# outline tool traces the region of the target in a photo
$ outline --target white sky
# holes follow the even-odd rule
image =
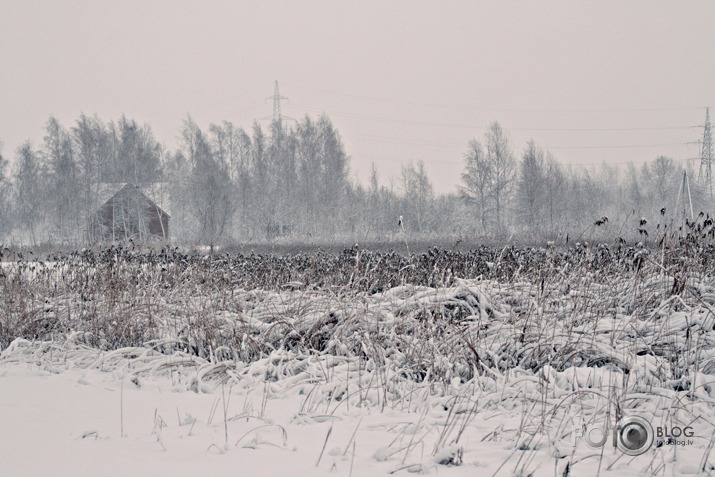
[[[124,114],[152,127],[158,140],[173,151],[184,118],[190,114],[202,128],[225,119],[249,130],[254,119],[272,115],[273,81],[280,81],[283,114],[294,118],[326,112],[342,135],[356,177],[366,183],[371,162],[376,162],[383,183],[398,177],[401,165],[410,160],[424,160],[438,193],[453,190],[464,167],[463,154],[471,137],[481,139],[488,124],[497,119],[507,131],[518,155],[530,137],[567,164],[642,163],[664,154],[680,160],[697,156],[706,106],[715,106],[715,2],[711,1],[451,1],[445,2],[399,1],[48,1],[0,0],[0,139],[9,158],[26,138],[40,145],[45,121],[53,114],[68,128],[82,112],[110,121]]]

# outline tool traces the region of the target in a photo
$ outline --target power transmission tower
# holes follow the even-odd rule
[[[713,191],[712,165],[714,158],[714,154],[712,140],[711,126],[709,116],[709,108],[706,108],[706,117],[700,156],[701,163],[700,165],[699,180],[704,181],[712,197]]]
[[[689,214],[691,220],[694,220],[694,215],[688,175],[686,170],[684,170],[681,184],[679,189],[675,207],[675,215],[680,215],[679,219],[684,220]],[[682,202],[682,211],[680,206]]]
[[[280,95],[279,90],[278,82],[276,79],[274,90],[274,95],[265,99],[273,99],[273,121],[277,122],[281,122],[281,106],[280,102],[284,99],[287,100],[288,98]]]
[[[295,119],[286,116],[282,116],[281,111],[281,100],[288,100],[288,98],[280,95],[279,90],[278,82],[276,79],[274,90],[274,95],[266,98],[266,100],[273,100],[273,112],[272,121],[275,122],[281,123],[283,119],[285,119],[297,122]],[[261,118],[264,119],[269,119],[267,118]]]

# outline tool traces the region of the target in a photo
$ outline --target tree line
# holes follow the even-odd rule
[[[44,138],[37,146],[28,140],[16,149],[13,168],[0,153],[0,239],[32,243],[64,241],[81,244],[93,240],[88,234],[102,198],[102,184],[151,185],[167,197],[162,203],[171,215],[171,235],[175,240],[211,244],[223,241],[262,241],[288,237],[298,240],[372,240],[401,239],[405,234],[422,238],[497,237],[515,235],[534,240],[598,235],[604,223],[612,236],[635,232],[634,223],[678,220],[686,201],[697,211],[709,209],[710,195],[697,180],[688,181],[690,197],[682,189],[685,166],[663,155],[643,165],[580,167],[565,166],[531,139],[518,152],[498,122],[490,124],[480,139],[474,138],[465,145],[464,170],[453,193],[435,194],[423,161],[405,163],[398,179],[382,183],[374,163],[367,185],[350,178],[350,159],[339,133],[327,116],[308,117],[294,123],[274,121],[267,128],[255,123],[248,131],[225,120],[203,129],[189,117],[183,122],[179,149],[170,152],[156,140],[150,127],[124,117],[108,122],[82,114],[69,129],[52,116],[46,121]]]

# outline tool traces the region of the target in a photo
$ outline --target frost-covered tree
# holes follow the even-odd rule
[[[75,152],[75,156],[80,176],[79,181],[81,185],[80,200],[85,225],[85,229],[88,233],[88,239],[93,239],[91,231],[97,230],[97,222],[96,209],[102,204],[98,203],[99,197],[102,160],[110,153],[108,136],[102,123],[96,116],[92,118],[82,114],[77,120],[71,131]]]
[[[268,195],[267,199],[269,223],[271,227],[270,231],[276,234],[287,234],[295,224],[295,215],[297,211],[296,201],[297,187],[298,183],[296,154],[297,146],[296,138],[285,127],[281,121],[272,121],[270,129],[270,137],[267,151],[268,187],[265,191]]]
[[[565,187],[565,176],[561,165],[548,151],[546,154],[545,178],[546,200],[545,207],[549,225],[549,233],[552,235],[557,232],[555,226],[562,216],[564,207],[563,194]]]
[[[0,240],[10,233],[12,229],[11,201],[10,194],[10,182],[7,176],[9,163],[2,154],[3,144],[0,140]]]
[[[472,140],[469,144],[469,151],[465,154],[466,166],[466,170],[461,176],[463,184],[459,187],[461,199],[468,204],[475,212],[479,218],[483,233],[488,233],[488,221],[491,211],[491,201],[492,164],[489,162],[482,146],[478,141]]]
[[[649,215],[655,214],[658,210],[669,205],[674,202],[680,183],[682,172],[672,159],[665,156],[659,156],[650,163],[645,163],[641,170],[642,181],[646,188]]]
[[[516,186],[516,214],[521,224],[533,233],[539,231],[542,227],[543,214],[546,204],[547,191],[546,170],[544,155],[544,151],[536,146],[535,142],[531,140],[527,144],[520,163],[518,178]]]
[[[296,155],[298,172],[298,190],[297,200],[300,201],[299,215],[304,233],[312,235],[319,233],[318,224],[320,213],[320,181],[322,168],[320,161],[320,136],[316,123],[307,116],[296,125],[295,133],[297,141]]]
[[[486,133],[485,139],[487,160],[491,166],[491,194],[494,200],[494,204],[496,216],[496,226],[498,231],[501,232],[504,224],[502,215],[506,205],[509,201],[516,168],[516,161],[512,152],[508,137],[498,122],[494,122],[490,126]]]
[[[171,206],[171,217],[170,228],[172,237],[183,241],[195,238],[193,232],[195,227],[193,217],[190,211],[190,193],[191,191],[189,179],[191,174],[191,166],[182,151],[176,151],[167,161],[165,173],[168,181],[168,189],[169,199]]]
[[[38,226],[41,222],[45,197],[44,192],[42,168],[39,154],[34,149],[29,141],[18,147],[13,186],[14,194],[15,216],[18,224],[29,234],[33,244],[37,242],[36,232]]]
[[[431,228],[431,223],[434,197],[432,185],[425,170],[425,166],[423,161],[419,161],[416,166],[411,162],[402,168],[401,180],[403,191],[403,203],[404,219],[409,228],[418,232],[424,232]]]
[[[346,196],[349,186],[349,158],[346,153],[340,135],[328,117],[324,115],[318,119],[317,126],[320,139],[320,147],[318,151],[321,170],[319,184],[321,217],[325,232],[333,236],[345,223],[343,214],[347,205]]]
[[[228,229],[235,210],[235,204],[233,186],[230,180],[227,164],[215,157],[208,141],[204,134],[190,117],[184,123],[183,133],[184,153],[188,163],[189,174],[186,187],[181,191],[189,196],[188,210],[195,219],[198,225],[198,238],[209,245],[213,245],[221,238]]]
[[[494,213],[494,228],[496,232],[502,232],[505,226],[504,215],[511,197],[516,167],[516,162],[507,136],[498,122],[493,122],[489,127],[484,136],[484,146],[475,140],[470,142],[468,151],[465,156],[467,163],[466,169],[462,176],[463,185],[460,189],[461,198],[476,207],[484,233],[492,229],[492,225],[489,220]]]
[[[367,220],[365,225],[366,229],[366,233],[381,231],[384,231],[384,221],[383,214],[384,208],[381,203],[381,195],[378,172],[374,161],[371,165],[370,177],[368,189],[366,192],[367,196],[367,204],[366,206],[368,210],[367,216]]]
[[[213,124],[209,126],[209,140],[215,159],[227,170],[234,192],[233,200],[235,209],[234,216],[237,220],[231,221],[231,231],[238,237],[247,233],[251,228],[250,218],[252,214],[255,197],[257,192],[253,187],[250,167],[252,148],[251,139],[242,128],[238,128],[228,121],[224,121],[219,124]]]
[[[110,142],[109,153],[105,158],[101,170],[101,178],[102,182],[119,183],[125,182],[137,185],[148,184],[160,181],[162,176],[161,169],[161,160],[163,152],[161,145],[156,141],[150,127],[146,125],[141,126],[134,120],[128,119],[123,114],[117,123],[110,122],[107,128],[107,134]]]
[[[53,233],[65,238],[79,239],[78,231],[80,227],[81,194],[80,172],[76,161],[71,137],[68,132],[55,117],[51,117],[46,123],[43,152],[45,166],[44,170],[47,174],[45,179],[48,189],[48,205],[47,209],[53,229]]]

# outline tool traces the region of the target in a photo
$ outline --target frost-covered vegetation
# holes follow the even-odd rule
[[[350,409],[395,410],[418,413],[442,408],[442,421],[415,424],[427,434],[377,449],[373,459],[407,465],[417,440],[431,443],[431,453],[451,465],[462,464],[463,452],[480,440],[506,442],[511,450],[503,464],[522,476],[546,465],[564,474],[582,475],[578,469],[613,469],[623,456],[571,442],[576,420],[589,424],[611,422],[625,415],[642,415],[657,425],[693,426],[697,458],[692,470],[713,471],[709,442],[715,425],[715,281],[711,266],[714,249],[699,222],[686,237],[675,241],[665,237],[658,248],[619,243],[612,245],[577,243],[568,248],[483,248],[466,251],[437,249],[407,255],[350,248],[337,255],[322,252],[275,255],[267,254],[191,253],[170,247],[139,252],[120,245],[45,258],[14,254],[2,265],[0,315],[0,365],[18,361],[58,370],[74,368],[127,371],[136,382],[170,376],[176,387],[210,393],[228,384],[264,383],[266,396],[296,388],[305,396],[299,415],[338,415]],[[662,475],[679,461],[674,446],[658,446],[636,460],[640,472]],[[481,431],[474,423],[504,413],[518,417],[516,426]]]

